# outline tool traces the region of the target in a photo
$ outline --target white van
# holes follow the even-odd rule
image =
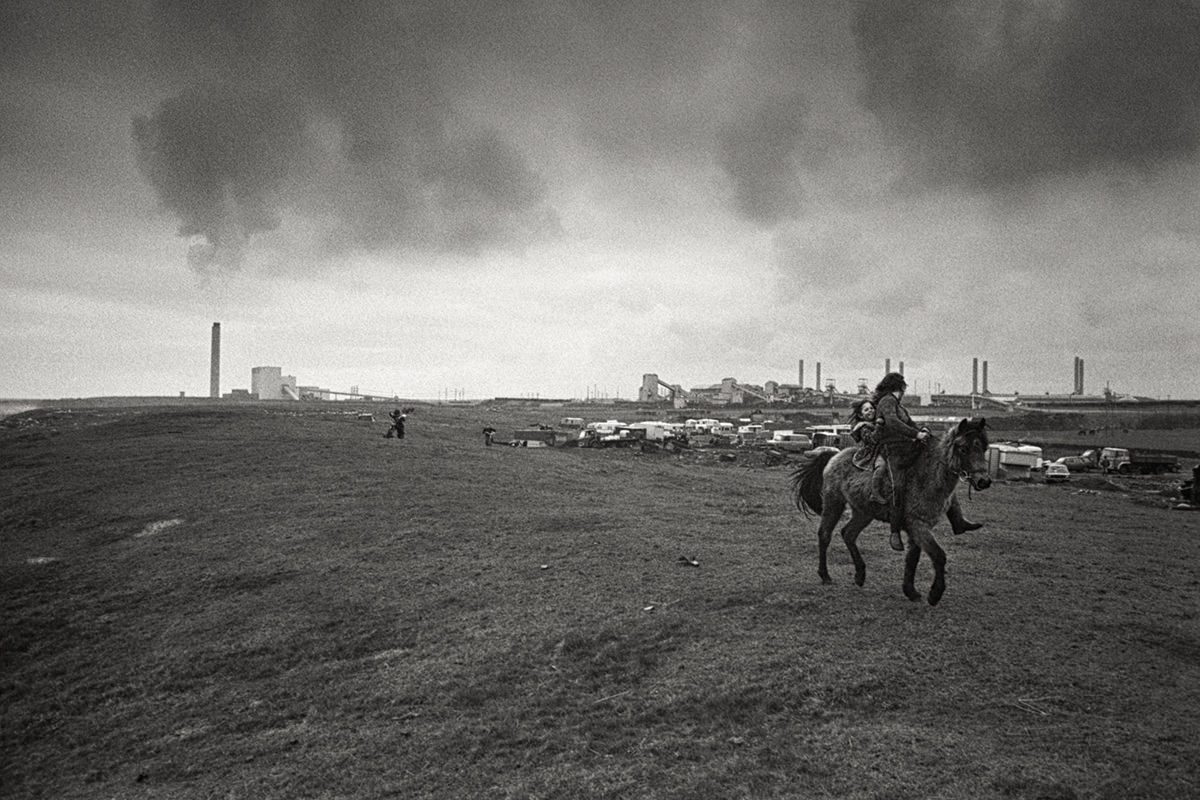
[[[771,440],[771,446],[781,450],[793,452],[804,452],[813,448],[813,440],[805,434],[795,432],[791,430],[775,430]]]

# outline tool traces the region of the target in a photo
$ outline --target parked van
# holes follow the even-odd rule
[[[642,422],[634,423],[628,427],[634,429],[641,429],[645,431],[645,439],[649,441],[662,441],[674,437],[676,427],[674,424],[658,421],[644,421]]]
[[[792,452],[804,452],[813,448],[813,441],[809,436],[789,430],[777,430],[771,438],[771,446],[777,449]]]
[[[806,432],[810,437],[814,447],[831,447],[844,448],[856,445],[850,433],[851,426],[847,424],[833,424],[831,425],[817,425],[806,428]]]

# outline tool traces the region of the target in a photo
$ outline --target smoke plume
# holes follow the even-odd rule
[[[247,240],[255,234],[278,227],[278,193],[289,176],[302,146],[304,120],[300,109],[279,97],[259,91],[233,92],[209,88],[188,91],[162,103],[156,115],[134,119],[133,136],[138,148],[140,166],[164,205],[181,219],[180,236],[204,238],[204,242],[191,247],[188,260],[199,272],[235,268],[241,261]]]
[[[133,134],[142,171],[164,207],[180,219],[179,235],[199,238],[189,249],[189,262],[201,273],[240,267],[255,236],[276,229],[291,213],[320,222],[319,254],[393,247],[465,252],[516,246],[555,234],[558,218],[545,201],[545,184],[515,146],[494,129],[461,118],[439,83],[442,63],[454,26],[441,7],[383,4],[354,5],[352,13],[340,3],[312,2],[295,4],[229,3],[197,9],[188,4],[162,4],[158,30],[188,61],[186,79],[202,73],[206,79],[161,102],[154,114],[134,119]]]

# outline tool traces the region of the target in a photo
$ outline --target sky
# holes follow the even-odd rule
[[[644,372],[690,389],[733,377],[744,383],[797,382],[799,365],[846,390],[904,362],[911,393],[971,391],[973,358],[988,362],[991,392],[1070,393],[1076,356],[1085,360],[1085,391],[1200,399],[1200,2],[1100,0],[674,2],[249,0],[7,1],[0,11],[0,398],[47,398],[128,395],[208,395],[211,324],[222,323],[221,392],[248,387],[253,366],[278,366],[300,384],[426,399],[635,397]]]

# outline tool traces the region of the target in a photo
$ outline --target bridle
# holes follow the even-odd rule
[[[972,439],[979,435],[974,432],[962,437],[954,436],[954,443],[951,448],[952,462],[947,464],[952,473],[956,475],[956,480],[968,483],[968,498],[970,493],[975,487],[974,473],[968,468],[962,465],[967,459],[963,452],[964,449],[969,449]]]

